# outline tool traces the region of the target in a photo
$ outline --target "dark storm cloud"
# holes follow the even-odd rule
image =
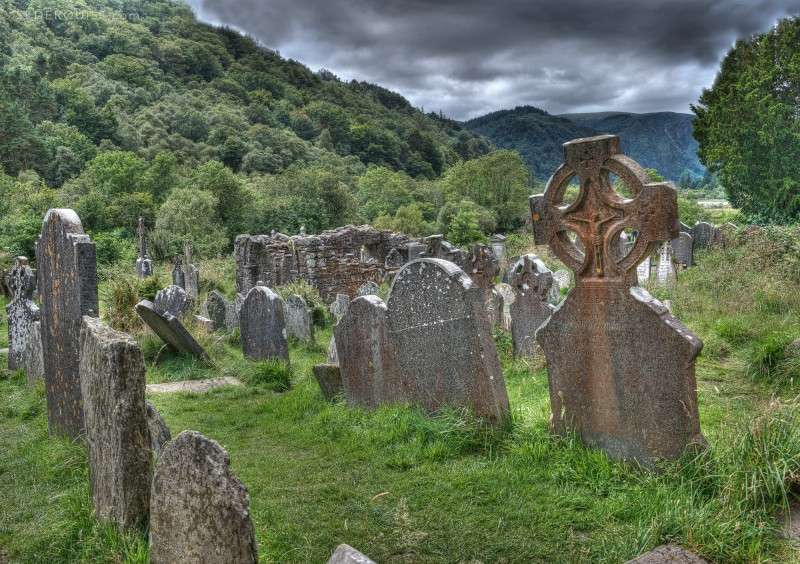
[[[737,38],[768,29],[782,16],[800,12],[800,0],[559,0],[543,2],[518,0],[491,1],[457,0],[189,0],[204,20],[234,26],[287,56],[299,60],[314,69],[327,68],[343,78],[365,80],[395,89],[426,110],[440,110],[456,118],[472,117],[493,110],[523,104],[537,105],[551,112],[615,110],[640,111],[685,110],[712,81],[721,57]]]

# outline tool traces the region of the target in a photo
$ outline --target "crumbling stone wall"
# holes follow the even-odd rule
[[[387,230],[379,230],[367,225],[359,226],[349,225],[315,235],[296,235],[291,237],[280,233],[268,235],[240,235],[235,241],[236,281],[238,293],[246,293],[260,281],[268,287],[279,286],[302,278],[316,288],[325,302],[330,303],[341,293],[355,298],[361,285],[369,281],[380,283],[411,259],[422,257],[442,258],[455,263],[467,272],[480,288],[489,288],[498,270],[498,264],[489,247],[478,245],[468,253],[455,248],[438,235],[421,240]]]

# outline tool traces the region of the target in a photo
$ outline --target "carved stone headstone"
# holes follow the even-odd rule
[[[183,259],[180,255],[176,255],[173,259],[172,280],[174,285],[185,288],[185,276],[183,266]]]
[[[674,286],[676,279],[676,272],[673,260],[673,249],[669,243],[664,243],[659,250],[659,260],[656,280],[660,286],[669,287]]]
[[[153,302],[158,313],[162,315],[168,313],[179,318],[184,316],[191,304],[188,299],[187,293],[180,287],[176,285],[171,285],[157,292]]]
[[[721,244],[721,232],[713,225],[706,222],[698,222],[692,229],[692,234],[694,242],[694,247],[703,249]]]
[[[136,306],[137,315],[168,345],[177,352],[187,353],[206,361],[210,360],[205,350],[191,335],[178,318],[168,313],[159,313],[154,304],[148,300],[142,300]]]
[[[333,320],[336,324],[345,314],[350,303],[350,300],[348,296],[344,294],[337,294],[335,300],[330,306],[330,311],[334,319]]]
[[[227,322],[231,305],[222,293],[215,289],[209,292],[206,303],[206,309],[208,314],[208,318],[212,321],[214,331],[227,329]]]
[[[321,364],[313,366],[313,372],[322,392],[324,398],[329,402],[342,392],[342,384],[340,367],[336,364]]]
[[[377,296],[367,295],[353,300],[344,316],[334,328],[334,334],[341,374],[343,391],[349,404],[370,407],[375,407],[387,403],[402,401],[404,394],[394,351],[391,347],[388,335],[387,305]]]
[[[287,336],[292,337],[305,342],[314,342],[314,336],[312,314],[304,299],[298,295],[291,295],[284,301],[284,316]]]
[[[376,564],[375,562],[362,553],[347,544],[340,544],[336,549],[326,564]]]
[[[79,345],[81,322],[83,315],[98,316],[98,304],[95,245],[84,232],[78,215],[71,209],[50,209],[44,217],[41,233],[36,245],[38,288],[41,304],[41,330],[49,429],[52,434],[76,437],[84,431],[79,368]]]
[[[195,431],[184,431],[165,446],[156,464],[151,493],[150,537],[150,563],[155,564],[168,564],[179,562],[186,564],[217,563],[257,563],[258,553],[254,530],[250,515],[249,496],[245,487],[231,471],[229,455],[219,444]]]
[[[532,357],[535,353],[535,338],[536,332],[550,317],[555,309],[546,299],[553,284],[552,273],[535,254],[524,255],[522,266],[512,274],[511,285],[515,294],[515,299],[510,309],[512,338],[514,355],[518,357]]]
[[[378,295],[379,290],[380,288],[378,284],[373,281],[367,281],[358,288],[357,297],[361,296],[374,295]]]
[[[537,244],[548,244],[552,252],[576,273],[576,286],[546,324],[536,333],[548,363],[553,430],[561,435],[574,430],[589,445],[603,449],[611,458],[636,460],[648,465],[660,458],[677,459],[690,444],[705,442],[700,432],[693,361],[702,347],[701,341],[667,311],[664,306],[635,284],[635,267],[661,243],[678,236],[677,193],[671,183],[650,183],[646,171],[619,151],[619,137],[607,135],[565,143],[565,162],[550,179],[545,194],[531,197],[533,229]],[[631,252],[620,260],[612,257],[612,237],[626,227],[639,232]],[[564,195],[571,180],[577,176],[581,189],[573,204],[564,204]],[[613,173],[622,180],[633,195],[628,200],[615,191],[609,177]],[[579,251],[568,233],[573,232],[582,242],[583,252]]]
[[[144,223],[144,218],[140,217],[139,219],[137,231],[138,241],[138,257],[136,263],[136,270],[138,278],[143,279],[152,275],[153,271],[152,261],[149,257],[147,250],[146,231]]]
[[[670,244],[674,252],[674,259],[676,263],[680,264],[683,268],[687,268],[693,266],[693,239],[691,235],[682,231],[681,231],[678,236],[670,242]]]
[[[146,418],[144,360],[139,346],[131,336],[113,330],[96,318],[84,316],[80,336],[80,376],[85,417],[86,439],[88,445],[90,478],[94,511],[99,520],[111,522],[122,528],[134,527],[145,522],[149,511],[151,454],[150,434]]]
[[[257,285],[248,292],[244,301],[240,317],[242,347],[245,356],[255,360],[274,359],[289,360],[283,301],[275,292],[264,286]]]
[[[12,293],[12,299],[6,307],[8,322],[8,366],[9,370],[25,369],[25,354],[36,324],[40,319],[40,310],[33,300],[36,287],[36,272],[30,268],[26,257],[20,256],[15,258],[15,263],[9,274],[8,285]]]

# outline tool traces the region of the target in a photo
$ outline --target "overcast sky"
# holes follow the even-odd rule
[[[353,78],[380,84],[398,92],[427,111],[441,111],[459,120],[498,110],[528,103],[554,113],[614,110],[638,112],[665,111],[687,112],[704,87],[711,85],[720,61],[736,38],[769,29],[782,16],[800,13],[800,0],[356,0],[188,0],[203,21],[229,25],[253,36],[265,45],[314,69],[327,68],[346,81]]]

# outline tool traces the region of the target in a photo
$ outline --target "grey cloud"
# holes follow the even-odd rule
[[[189,0],[204,20],[227,24],[251,35],[266,45],[315,69],[324,67],[347,79],[368,80],[398,91],[419,106],[461,119],[520,104],[534,104],[554,113],[613,109],[633,111],[685,110],[713,80],[719,60],[736,38],[768,29],[778,18],[800,11],[799,0],[571,0],[545,1],[405,0]]]

